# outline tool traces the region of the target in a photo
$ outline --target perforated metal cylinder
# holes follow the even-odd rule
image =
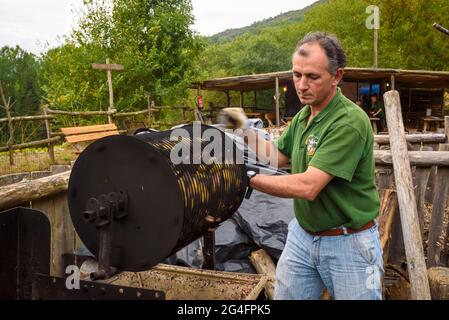
[[[76,230],[80,238],[91,252],[98,256],[99,230],[96,226],[86,221],[84,214],[88,200],[113,192],[125,192],[128,198],[127,205],[128,216],[124,219],[113,222],[112,265],[122,270],[137,271],[148,269],[204,234],[208,229],[229,218],[238,208],[243,200],[246,189],[246,176],[245,165],[235,163],[239,156],[234,142],[221,131],[213,127],[203,125],[196,127],[189,125],[182,128],[184,135],[173,140],[173,131],[151,132],[141,133],[133,137],[125,136],[112,136],[101,139],[88,146],[75,163],[70,177],[68,195],[70,213]],[[178,164],[180,158],[185,161]]]

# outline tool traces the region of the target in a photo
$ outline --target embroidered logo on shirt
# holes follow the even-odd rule
[[[319,138],[313,135],[310,135],[306,140],[305,144],[307,145],[307,154],[308,156],[312,156],[315,154],[316,148]]]

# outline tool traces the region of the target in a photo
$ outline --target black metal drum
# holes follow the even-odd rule
[[[111,217],[111,233],[110,264],[120,270],[135,271],[147,270],[196,239],[228,218],[238,209],[244,197],[247,185],[245,165],[238,163],[239,152],[232,139],[219,129],[209,126],[196,124],[185,126],[179,129],[159,132],[142,132],[133,137],[120,135],[105,137],[89,145],[80,155],[73,167],[70,178],[68,192],[68,200],[71,217],[75,228],[80,238],[89,250],[98,257],[99,253],[100,230]]]

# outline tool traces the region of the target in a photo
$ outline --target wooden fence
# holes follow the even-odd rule
[[[110,117],[114,120],[115,119],[138,116],[141,115],[147,115],[147,126],[158,129],[162,126],[172,126],[187,122],[187,113],[194,111],[185,106],[155,106],[152,101],[147,109],[138,111],[128,112],[117,112],[117,110],[107,111],[71,111],[55,110],[51,109],[46,106],[42,106],[42,115],[28,116],[23,116],[11,117],[9,107],[7,110],[7,118],[0,118],[0,124],[7,122],[9,130],[8,140],[6,146],[0,146],[0,152],[9,151],[9,157],[10,165],[14,165],[14,150],[43,146],[47,146],[51,165],[55,163],[54,146],[60,141],[63,134],[52,130],[53,125],[51,121],[57,116],[67,116],[88,117],[101,116]],[[14,144],[14,124],[18,122],[24,122],[27,121],[45,121],[46,137],[48,138],[19,144]],[[180,110],[182,113],[182,121],[176,122],[161,122],[155,120],[155,116],[164,110]]]

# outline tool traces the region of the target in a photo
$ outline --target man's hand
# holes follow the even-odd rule
[[[232,130],[240,129],[244,130],[248,128],[248,119],[243,109],[241,108],[223,108],[219,113],[217,119],[218,123],[224,125],[228,129],[234,129]]]

